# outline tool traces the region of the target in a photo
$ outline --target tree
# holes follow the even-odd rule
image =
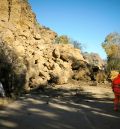
[[[83,45],[78,41],[74,40],[71,40],[71,42],[74,46],[74,48],[77,48],[81,50],[83,49]]]
[[[120,70],[120,34],[118,33],[111,33],[104,39],[106,40],[102,43],[102,47],[104,48],[107,55],[107,68],[109,71],[114,70]]]
[[[105,50],[107,54],[107,55],[111,57],[112,56],[119,56],[120,52],[120,34],[116,33],[110,33],[105,39],[105,40],[102,44],[102,46]]]

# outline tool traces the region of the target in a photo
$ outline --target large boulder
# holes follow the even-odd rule
[[[65,61],[70,62],[68,61],[73,61],[74,62],[76,60],[84,60],[84,59],[80,51],[80,49],[74,48],[72,44],[59,44],[60,58]]]

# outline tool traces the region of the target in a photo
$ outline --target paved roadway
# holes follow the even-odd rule
[[[119,129],[120,127],[120,112],[114,112],[113,109],[113,104],[111,100],[107,99],[96,99],[91,96],[88,97],[88,94],[74,94],[65,92],[64,96],[57,94],[58,95],[55,94],[51,96],[47,95],[38,95],[34,94],[30,95],[26,95],[25,97],[21,97],[21,99],[9,105],[8,106],[8,107],[3,110],[1,108],[0,113],[0,129]]]

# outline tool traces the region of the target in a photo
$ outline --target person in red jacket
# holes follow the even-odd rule
[[[112,88],[115,96],[114,101],[114,110],[117,111],[118,110],[118,106],[120,99],[120,73],[116,76],[118,77],[115,77],[112,81]]]

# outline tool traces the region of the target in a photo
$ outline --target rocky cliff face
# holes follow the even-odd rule
[[[29,90],[35,87],[40,86],[46,85],[49,82],[54,82],[60,84],[67,83],[68,79],[72,77],[73,75],[73,71],[74,63],[80,61],[80,60],[84,61],[83,57],[80,52],[80,50],[76,49],[71,45],[63,45],[53,44],[54,39],[56,38],[57,34],[49,29],[44,27],[42,27],[38,24],[36,20],[35,15],[32,11],[30,6],[27,1],[28,0],[0,0],[0,76],[1,80],[4,84],[4,86],[8,92],[10,92],[14,91],[17,93],[22,86],[24,90]]]

